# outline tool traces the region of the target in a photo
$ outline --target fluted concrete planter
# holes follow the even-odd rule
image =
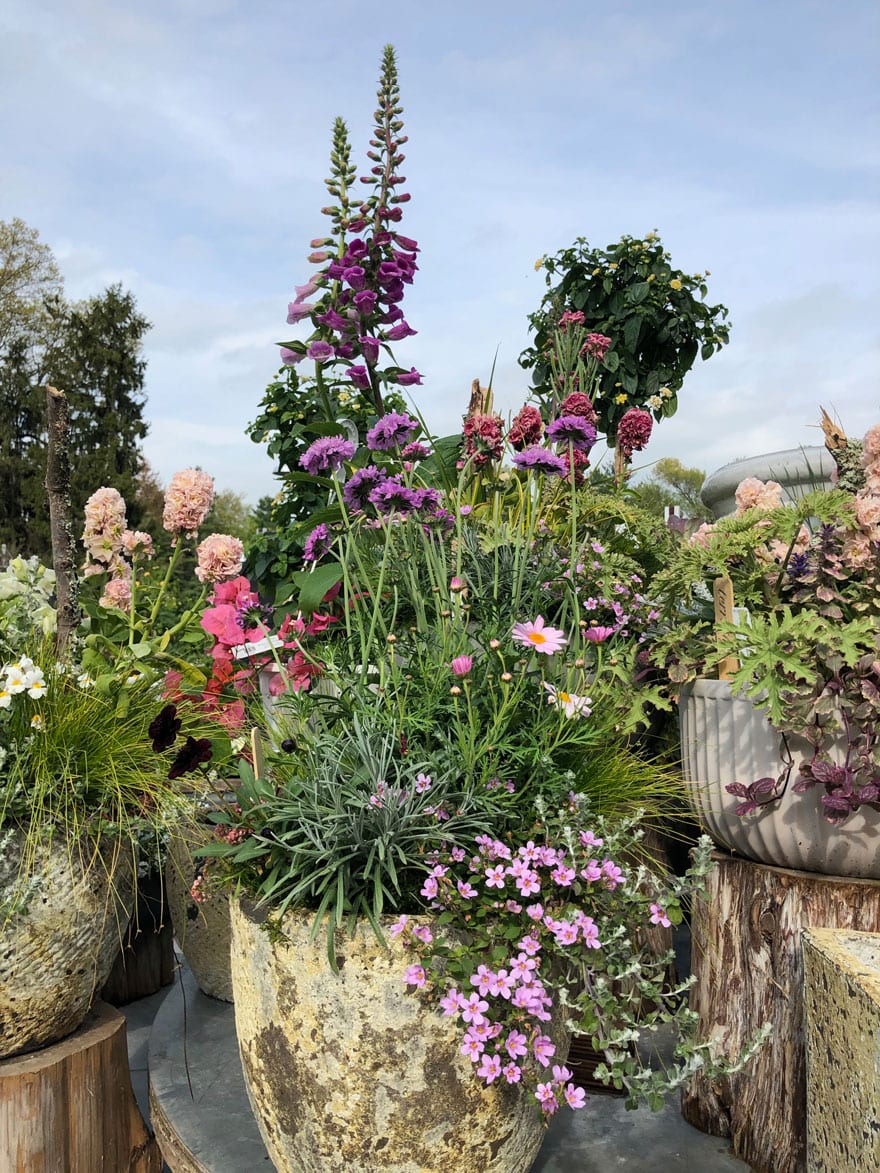
[[[22,836],[18,833],[1,833],[0,868],[0,1058],[6,1058],[56,1042],[76,1031],[85,1018],[95,994],[106,982],[133,910],[131,848],[124,844],[108,845],[99,850],[86,840],[70,840],[60,832],[49,846],[38,845],[33,858],[25,858]]]
[[[312,914],[289,912],[281,923],[286,941],[274,943],[261,927],[262,916],[249,901],[231,901],[233,938],[232,963],[237,1031],[246,1086],[265,1144],[279,1173],[370,1173],[376,1169],[398,1173],[526,1173],[539,1150],[545,1132],[533,1098],[514,1085],[484,1087],[474,1074],[472,1063],[460,1054],[460,1039],[453,1024],[406,987],[401,977],[412,958],[399,941],[389,938],[384,951],[367,925],[360,925],[354,938],[337,933],[338,973],[331,971],[324,936],[308,944]]]
[[[762,777],[778,777],[784,768],[781,734],[771,725],[764,711],[747,698],[734,695],[728,681],[698,680],[681,691],[680,718],[683,771],[692,804],[705,830],[717,844],[759,863],[841,877],[880,879],[880,812],[864,805],[839,826],[826,820],[821,799],[824,789],[818,785],[803,793],[794,793],[800,762],[811,757],[812,749],[804,739],[789,735],[786,742],[794,762],[785,795],[761,812],[745,816],[736,815],[735,808],[742,800],[726,792],[726,784],[736,782],[748,784]]]
[[[168,905],[176,939],[202,992],[212,997],[229,1002],[233,1001],[230,955],[231,931],[228,893],[223,892],[213,893],[198,903],[192,899],[191,890],[198,869],[191,852],[208,841],[210,830],[199,824],[191,824],[169,841],[165,875]]]

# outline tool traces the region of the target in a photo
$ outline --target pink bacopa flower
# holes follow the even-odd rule
[[[527,1036],[521,1032],[511,1029],[504,1043],[505,1048],[512,1059],[516,1059],[524,1056],[528,1054]]]
[[[451,668],[454,675],[458,677],[466,677],[471,671],[473,664],[473,658],[469,655],[461,655],[453,659],[451,663]]]
[[[403,979],[406,984],[421,989],[427,984],[427,977],[424,968],[419,964],[411,964],[406,970]]]
[[[565,1087],[564,1094],[566,1101],[571,1109],[579,1109],[585,1107],[586,1094],[584,1089],[569,1082]]]
[[[235,578],[240,574],[244,560],[244,546],[238,538],[222,534],[213,534],[202,540],[197,549],[197,565],[195,571],[196,577],[203,583],[215,583]]]
[[[500,889],[504,888],[505,884],[505,869],[503,865],[497,865],[497,866],[486,869],[485,876],[486,887],[494,887]]]
[[[509,1084],[519,1083],[522,1075],[522,1070],[516,1063],[510,1062],[502,1068],[502,1073]]]
[[[623,880],[623,872],[611,859],[605,858],[602,864],[602,874],[605,882],[605,886],[612,890],[618,886]]]
[[[129,579],[121,577],[114,577],[109,580],[104,587],[104,591],[99,601],[100,605],[104,607],[111,607],[126,612],[131,610],[131,583]]]
[[[538,615],[534,621],[528,621],[516,624],[512,630],[512,637],[514,641],[524,646],[533,648],[537,652],[548,655],[552,655],[559,651],[566,645],[567,641],[563,631],[546,625],[542,616]]]
[[[487,994],[496,976],[494,972],[484,965],[480,964],[475,974],[472,975],[470,979],[471,984],[476,986],[479,994],[483,996]]]
[[[485,1043],[480,1039],[469,1033],[465,1037],[460,1049],[462,1054],[466,1055],[474,1063],[478,1062],[480,1057],[485,1049]]]
[[[581,913],[576,919],[576,924],[587,947],[597,949],[601,947],[600,945],[598,928],[593,919],[585,914]]]
[[[474,993],[465,999],[464,1003],[461,1009],[461,1014],[464,1021],[475,1025],[479,1025],[485,1021],[484,1011],[488,1010],[488,1003],[480,997],[479,993]]]
[[[460,896],[464,899],[473,899],[479,895],[478,890],[468,882],[458,878],[456,885]]]
[[[163,515],[163,527],[176,536],[183,533],[191,537],[195,535],[205,519],[213,501],[213,478],[200,470],[191,468],[179,471],[172,477],[165,495]]]
[[[556,1049],[551,1039],[547,1036],[539,1034],[534,1039],[532,1045],[532,1049],[535,1059],[544,1067],[549,1066],[550,1059],[555,1053]]]
[[[477,1075],[484,1079],[488,1085],[501,1075],[501,1058],[497,1055],[493,1055],[483,1054],[480,1065],[477,1070]]]
[[[548,682],[544,682],[544,687],[548,694],[548,702],[564,713],[565,717],[569,719],[590,716],[592,701],[590,697],[576,695],[556,687]]]
[[[443,1010],[444,1016],[451,1017],[458,1017],[464,1000],[455,987],[453,987],[448,990],[446,995],[440,999],[439,1005]]]
[[[540,1083],[536,1085],[535,1095],[541,1107],[542,1112],[547,1115],[552,1115],[558,1108],[555,1090],[552,1083]]]
[[[671,922],[662,906],[657,903],[652,902],[649,906],[651,923],[659,925],[663,927],[671,927]]]

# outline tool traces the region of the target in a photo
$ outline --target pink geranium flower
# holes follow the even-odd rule
[[[559,651],[566,645],[567,641],[563,631],[546,625],[543,617],[539,615],[535,620],[516,624],[512,631],[512,638],[523,646],[532,647],[535,651],[548,655],[552,655]]]

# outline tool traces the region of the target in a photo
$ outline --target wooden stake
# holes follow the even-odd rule
[[[59,657],[63,656],[71,633],[78,625],[80,617],[75,566],[74,542],[71,519],[69,433],[68,401],[63,391],[47,385],[48,458],[45,485],[48,497],[53,566],[56,574],[57,606],[57,624],[56,647]]]
[[[729,623],[733,622],[734,599],[732,582],[729,576],[724,575],[714,579],[713,590],[716,628],[720,623],[725,622]],[[719,661],[718,670],[718,679],[723,680],[730,679],[739,668],[739,662],[735,657],[727,656]]]

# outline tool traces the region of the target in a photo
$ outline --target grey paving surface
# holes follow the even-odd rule
[[[183,982],[123,1010],[129,1022],[129,1041],[135,1091],[147,1114],[146,1041],[153,1023],[149,1046],[149,1065],[154,1088],[183,1142],[211,1173],[269,1173],[272,1169],[252,1116],[242,1078],[235,1036],[233,1007],[200,994],[188,970],[184,970]],[[594,1095],[583,1111],[562,1113],[551,1124],[532,1173],[678,1173],[749,1173],[749,1167],[731,1154],[727,1141],[703,1134],[686,1123],[679,1114],[677,1097],[673,1097],[660,1113],[626,1111],[620,1098]]]

